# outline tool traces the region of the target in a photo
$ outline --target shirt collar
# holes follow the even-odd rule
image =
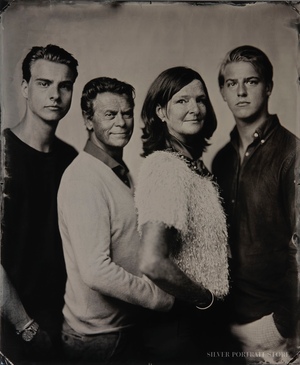
[[[254,144],[258,143],[263,144],[269,137],[275,129],[277,127],[280,125],[277,115],[270,115],[261,125],[261,126],[254,131],[253,136],[254,140],[253,141]],[[239,137],[238,132],[236,125],[230,134],[231,140],[231,141],[234,145],[238,145],[238,143]]]
[[[124,162],[120,163],[113,158],[107,153],[104,150],[97,146],[89,139],[86,144],[84,148],[84,151],[89,154],[96,158],[105,164],[113,170],[118,175],[124,176],[128,174],[129,170]]]

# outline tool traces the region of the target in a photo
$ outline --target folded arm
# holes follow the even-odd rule
[[[140,267],[142,272],[146,275],[158,286],[165,291],[178,298],[202,306],[206,306],[211,302],[212,298],[211,292],[188,277],[173,261],[170,257],[170,247],[175,239],[174,230],[167,227],[165,224],[156,222],[147,222],[141,227],[142,235],[142,243],[140,253]]]
[[[64,242],[64,246],[65,255],[69,255],[69,251],[71,251],[79,270],[81,278],[88,287],[104,295],[119,299],[132,304],[142,306],[146,308],[164,311],[170,309],[174,302],[174,298],[160,289],[155,284],[145,277],[134,275],[115,262],[112,257],[111,246],[111,221],[110,213],[105,196],[100,194],[99,187],[97,187],[85,182],[79,181],[67,186],[64,190],[59,193],[59,205],[60,227],[63,240],[64,241],[64,237],[68,237],[69,245]],[[60,194],[64,195],[62,203],[60,200]]]

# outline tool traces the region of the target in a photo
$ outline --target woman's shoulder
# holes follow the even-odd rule
[[[146,157],[140,168],[137,185],[141,184],[161,186],[163,185],[166,189],[176,189],[176,191],[180,187],[186,186],[189,179],[187,179],[187,174],[189,174],[189,169],[183,161],[178,158],[174,153],[166,151],[157,151]]]
[[[170,169],[169,168],[173,169],[174,167],[178,168],[178,164],[185,168],[185,166],[184,162],[180,160],[176,154],[172,152],[163,150],[165,151],[156,151],[146,157],[141,167],[148,168],[152,166],[156,169],[161,169],[159,168],[166,169]]]

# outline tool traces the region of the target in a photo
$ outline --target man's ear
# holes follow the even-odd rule
[[[162,108],[161,105],[158,104],[156,108],[156,114],[158,117],[159,118],[160,118],[162,122],[165,122],[166,118],[165,108]]]
[[[93,129],[93,124],[91,118],[89,117],[84,113],[83,112],[84,123],[88,131],[92,131]]]
[[[28,99],[28,82],[24,79],[23,78],[21,85],[21,90],[22,94],[24,97],[24,98]]]
[[[224,86],[221,86],[220,88],[220,92],[224,101],[227,102],[224,91]]]
[[[273,86],[273,82],[272,82],[266,85],[266,91],[268,96],[270,96],[272,92]]]

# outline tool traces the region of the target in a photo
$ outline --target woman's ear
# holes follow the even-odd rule
[[[158,104],[156,108],[156,114],[158,117],[159,118],[160,118],[162,122],[165,122],[166,118],[166,116],[165,109],[163,108]]]

